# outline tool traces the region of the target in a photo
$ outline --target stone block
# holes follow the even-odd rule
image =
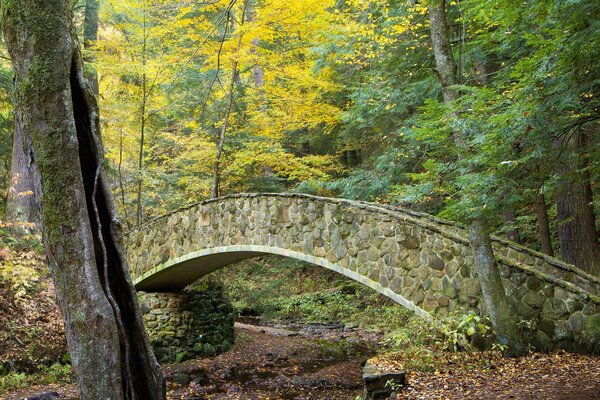
[[[533,307],[522,301],[516,301],[516,310],[517,315],[519,315],[521,319],[529,321],[538,319],[539,314],[539,310]]]
[[[440,256],[436,253],[433,253],[428,256],[428,266],[433,269],[438,271],[442,271],[445,267],[445,263]]]
[[[546,300],[545,296],[541,292],[537,291],[528,291],[523,297],[523,301],[527,304],[533,307],[539,308],[543,305]]]
[[[451,299],[455,299],[457,297],[457,293],[455,287],[454,289],[454,285],[450,284],[452,285],[448,285],[444,290],[443,288],[443,294],[446,296]]]
[[[446,274],[450,277],[452,277],[458,272],[460,268],[459,263],[455,260],[453,259],[446,262],[445,266],[445,270]]]
[[[526,284],[529,290],[534,291],[539,291],[542,287],[542,283],[539,279],[534,276],[529,276],[527,279]]]
[[[403,244],[405,248],[410,249],[418,249],[420,246],[420,242],[418,238],[414,236],[407,236]]]
[[[431,288],[432,283],[432,279],[429,278],[424,281],[423,280],[422,286],[423,290],[427,291],[428,290]]]
[[[430,277],[430,270],[428,267],[424,266],[420,266],[418,269],[418,275],[421,280],[422,282]]]
[[[403,278],[399,277],[395,277],[392,281],[390,285],[390,289],[395,292],[398,293],[402,293],[403,291]]]
[[[466,278],[463,280],[464,284],[464,290],[468,296],[477,296],[481,295],[481,286],[478,278]]]
[[[587,302],[583,308],[582,311],[584,315],[589,316],[593,315],[600,314],[600,304],[596,304],[592,302]]]
[[[380,250],[380,256],[383,256],[390,253],[395,254],[399,252],[400,247],[397,241],[393,238],[386,238],[381,245]]]
[[[541,318],[544,319],[557,320],[565,318],[568,316],[568,310],[565,302],[561,300],[556,298],[548,299],[544,304],[542,309]]]
[[[583,314],[582,312],[576,312],[571,315],[568,320],[569,326],[572,331],[577,335],[581,335],[583,332],[585,328],[586,318]]]
[[[367,260],[373,262],[375,262],[379,260],[380,256],[379,250],[376,247],[372,246],[367,251]]]
[[[406,376],[404,371],[379,370],[374,364],[367,362],[363,370],[364,395],[363,396],[364,400],[376,400],[390,397],[394,391],[392,386],[402,386],[406,385]],[[393,381],[393,385],[388,383]]]

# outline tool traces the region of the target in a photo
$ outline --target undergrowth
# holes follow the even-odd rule
[[[490,363],[495,352],[481,350],[502,350],[494,347],[494,334],[487,319],[474,314],[454,313],[433,323],[425,321],[403,307],[367,287],[331,271],[294,260],[273,256],[268,256],[249,260],[213,273],[207,279],[223,285],[236,310],[243,316],[262,316],[264,320],[272,322],[279,321],[305,323],[341,323],[346,326],[380,330],[386,335],[382,349],[393,358],[402,358],[411,370],[432,371],[442,364],[457,361],[465,356],[472,360],[474,355],[483,363]]]
[[[10,294],[12,300],[16,303],[21,302],[32,290],[41,277],[41,271],[39,267],[39,256],[41,253],[41,242],[38,234],[14,234],[14,228],[0,222],[0,285],[5,287]]]
[[[0,369],[0,392],[4,392],[24,388],[33,385],[63,383],[68,382],[72,380],[72,374],[71,365],[56,363],[49,366],[42,367],[40,371],[36,373],[17,372],[13,371],[3,374]]]
[[[389,332],[406,323],[414,317],[410,312],[387,298],[360,284],[331,271],[294,260],[271,256],[246,261],[213,273],[208,279],[224,285],[227,295],[240,315],[245,316],[261,316],[267,320],[275,320],[308,323],[342,323],[348,326],[360,326],[364,328],[377,329]]]
[[[17,232],[14,228],[0,223],[0,389],[17,387],[30,384],[30,376],[45,376],[50,378],[56,375],[56,363],[62,363],[66,349],[62,319],[55,303],[52,286],[49,277],[49,271],[44,260],[39,233],[32,228],[30,231],[23,229]]]

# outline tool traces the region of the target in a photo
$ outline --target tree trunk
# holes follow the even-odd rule
[[[83,399],[150,399],[165,399],[164,378],[151,350],[145,333],[136,298],[120,243],[120,227],[106,177],[102,170],[102,149],[99,137],[99,118],[97,104],[84,78],[83,63],[73,24],[70,0],[32,0],[27,2],[5,1],[2,5],[5,38],[12,58],[16,78],[15,107],[22,116],[22,126],[26,141],[31,143],[30,161],[35,172],[35,192],[41,203],[44,240],[48,262],[53,276],[58,303],[61,309],[73,368]]]
[[[538,238],[540,242],[542,252],[550,256],[554,256],[554,251],[552,245],[548,214],[546,201],[543,192],[540,191],[536,196],[536,203],[537,229]]]
[[[221,161],[224,150],[226,135],[233,106],[235,93],[235,85],[239,77],[238,65],[239,65],[237,58],[234,57],[232,64],[232,73],[227,94],[227,102],[222,126],[219,132],[219,138],[218,138],[213,175],[212,198],[218,198],[221,194]],[[248,4],[248,0],[245,0],[242,6],[242,13],[240,21],[240,27],[244,25],[246,17],[246,13]],[[238,39],[236,49],[236,54],[241,48],[243,34],[240,32]]]
[[[470,226],[470,241],[473,252],[474,260],[482,290],[484,308],[494,327],[496,334],[499,343],[508,347],[503,353],[507,356],[517,356],[525,354],[527,350],[518,329],[518,320],[508,302],[502,281],[494,255],[490,235],[485,222],[481,219],[475,219]]]
[[[445,0],[430,0],[428,9],[430,21],[430,25],[431,43],[433,48],[436,66],[436,71],[442,85],[443,98],[445,102],[450,102],[459,98],[459,93],[452,87],[458,83],[457,70],[457,66],[452,53],[452,49],[450,43],[448,25],[446,15],[446,11]]]
[[[14,224],[16,229],[20,231],[19,225],[38,222],[38,209],[36,199],[34,195],[34,181],[30,167],[27,147],[24,142],[24,138],[20,113],[15,111],[13,145],[11,167],[11,180],[7,199],[5,217],[5,222]]]
[[[563,143],[577,160],[576,162],[568,161],[562,169],[564,186],[557,196],[558,230],[561,257],[564,261],[574,264],[578,267],[596,276],[600,276],[600,246],[598,242],[598,234],[596,228],[592,192],[589,175],[585,172],[586,161],[580,153],[587,145],[585,135],[581,132],[574,134],[568,143]],[[577,172],[573,173],[575,167]]]
[[[99,84],[95,66],[94,47],[97,41],[99,20],[98,14],[99,10],[99,4],[98,0],[86,0],[85,7],[84,30],[84,43],[85,55],[84,60],[86,64],[86,77],[88,80],[94,94],[99,95]]]
[[[516,243],[521,243],[520,233],[517,224],[517,217],[515,211],[508,209],[504,209],[502,215],[503,213],[503,222],[507,228],[505,233],[506,239],[512,241]]]
[[[142,88],[141,115],[140,140],[138,160],[137,198],[136,219],[136,227],[142,225],[143,215],[142,196],[143,184],[145,140],[146,130],[147,114],[146,116],[148,98],[149,94],[147,82],[146,68],[147,58],[147,26],[146,22],[147,12],[147,2],[144,0],[143,7],[143,24],[142,35],[143,35],[141,60],[142,64]]]
[[[508,351],[504,353],[510,356],[524,354],[525,348],[518,334],[518,320],[508,302],[501,278],[494,257],[490,234],[486,228],[487,224],[482,215],[482,210],[476,210],[481,214],[472,222],[470,239],[474,254],[474,266],[480,281],[485,309],[491,320],[499,343],[508,346]],[[445,4],[445,0],[430,0],[429,7],[431,40],[435,58],[437,72],[442,85],[444,101],[448,103],[458,99],[460,95],[452,86],[458,83],[457,70],[450,43]],[[461,133],[453,129],[454,142],[468,152],[467,145],[463,139]]]
[[[260,64],[256,63],[253,67],[253,78],[254,84],[256,89],[261,89],[264,85],[264,70]],[[255,21],[256,15],[255,5],[250,3],[246,3],[246,12],[247,16],[246,21],[250,23]],[[252,38],[252,46],[250,52],[254,57],[258,58],[259,38]]]

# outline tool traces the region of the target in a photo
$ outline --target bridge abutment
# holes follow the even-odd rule
[[[190,358],[200,356],[211,356],[228,350],[234,344],[234,312],[232,306],[224,296],[220,287],[207,287],[200,290],[194,290],[176,293],[150,293],[140,292],[138,296],[147,333],[152,346],[159,362],[166,362],[183,361]]]

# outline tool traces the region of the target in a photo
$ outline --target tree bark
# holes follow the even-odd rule
[[[99,84],[95,66],[94,48],[96,44],[98,35],[99,17],[99,4],[98,0],[86,0],[85,7],[84,30],[84,43],[85,55],[84,60],[86,64],[87,71],[86,76],[94,94],[99,95]]]
[[[580,154],[587,144],[587,139],[583,132],[576,132],[567,143],[562,144],[571,155],[562,168],[564,186],[557,196],[558,230],[561,258],[594,275],[600,276],[600,246],[598,242],[598,233],[596,229],[593,205],[593,197],[589,175],[585,172],[587,160]],[[572,162],[573,157],[576,161]]]
[[[518,320],[508,301],[494,255],[489,231],[484,220],[476,218],[470,226],[470,241],[478,276],[480,281],[485,309],[493,325],[499,343],[508,347],[503,353],[507,356],[519,356],[527,352],[518,328]]]
[[[480,214],[472,222],[470,228],[471,235],[470,240],[474,255],[474,266],[481,285],[485,312],[489,315],[495,330],[498,342],[507,346],[506,356],[523,355],[526,350],[521,338],[518,334],[518,319],[509,305],[503,284],[494,257],[491,239],[482,210],[476,210]],[[456,63],[451,50],[446,12],[445,0],[430,0],[429,4],[430,28],[431,40],[435,58],[437,72],[442,85],[444,101],[448,103],[458,99],[460,95],[453,87],[458,81]],[[467,144],[463,138],[461,133],[453,129],[454,142],[468,151]]]
[[[4,32],[16,75],[15,107],[22,116],[22,126],[26,141],[31,143],[30,161],[35,172],[35,192],[41,202],[43,233],[47,259],[53,276],[58,303],[61,309],[73,368],[83,399],[150,399],[165,399],[164,378],[148,342],[121,246],[120,227],[106,177],[103,171],[102,148],[99,137],[99,117],[96,101],[84,77],[83,62],[73,25],[71,0],[34,0],[19,2],[13,0],[2,3]]]
[[[457,70],[457,66],[453,55],[449,37],[449,32],[446,14],[446,9],[445,0],[430,0],[428,9],[430,21],[430,26],[431,42],[434,53],[436,67],[436,71],[442,85],[442,89],[443,97],[445,102],[450,102],[459,98],[459,93],[452,87],[458,83]]]
[[[11,178],[9,190],[7,198],[6,209],[4,220],[9,223],[14,224],[16,230],[21,231],[19,225],[39,222],[37,201],[34,195],[34,182],[32,172],[30,169],[28,153],[28,147],[24,142],[24,138],[20,113],[16,111],[14,121],[13,145],[11,167]]]
[[[506,239],[512,241],[516,243],[521,243],[521,239],[519,230],[517,226],[517,217],[515,211],[505,208],[502,213],[503,217],[503,222],[507,228],[505,233]]]
[[[538,238],[540,242],[542,252],[550,256],[554,256],[554,252],[552,244],[547,206],[545,198],[543,192],[540,191],[536,196],[536,203],[537,229]]]

